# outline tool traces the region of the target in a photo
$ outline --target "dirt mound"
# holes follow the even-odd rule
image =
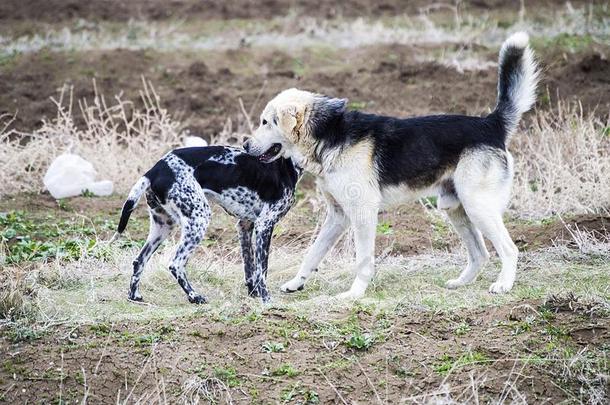
[[[566,218],[563,223],[560,220],[544,221],[538,224],[528,223],[518,223],[508,224],[507,227],[515,242],[521,249],[530,250],[551,246],[555,243],[559,243],[573,240],[568,229],[574,231],[579,230],[583,232],[590,233],[595,237],[610,237],[610,216],[604,215],[581,215],[570,218]]]
[[[580,101],[586,109],[592,109],[598,107],[600,114],[607,114],[607,109],[610,105],[610,61],[599,53],[591,53],[582,55],[570,55],[567,62],[559,63],[559,66],[549,68],[545,73],[549,87],[549,92],[551,97],[576,101]]]

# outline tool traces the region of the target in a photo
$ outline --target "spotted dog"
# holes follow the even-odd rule
[[[502,262],[499,278],[490,287],[491,293],[504,293],[511,289],[515,280],[518,252],[503,222],[502,214],[509,202],[513,177],[513,159],[507,148],[510,138],[516,131],[521,117],[535,103],[538,69],[525,32],[513,34],[503,43],[499,56],[498,93],[495,109],[487,116],[442,115],[408,118],[397,118],[346,110],[346,100],[295,89],[285,90],[270,101],[262,112],[260,125],[244,147],[254,156],[293,157],[307,170],[317,176],[318,185],[327,201],[327,218],[295,277],[281,286],[284,293],[300,290],[324,257],[348,227],[353,229],[356,252],[356,277],[349,290],[341,294],[340,298],[357,298],[362,296],[374,275],[374,249],[378,212],[392,205],[430,195],[438,196],[438,207],[444,210],[467,247],[468,264],[458,277],[447,282],[447,288],[456,288],[472,282],[489,257],[483,237],[491,241]]]
[[[181,228],[181,239],[169,269],[192,303],[206,303],[206,298],[193,289],[186,276],[185,267],[189,258],[197,246],[203,239],[211,218],[210,201],[217,203],[228,213],[238,219],[237,226],[243,259],[246,284],[250,296],[259,297],[264,302],[269,301],[266,279],[271,238],[275,224],[284,216],[294,203],[294,191],[302,170],[289,159],[278,159],[266,165],[267,155],[254,157],[237,148],[217,146],[176,149],[164,156],[133,186],[123,207],[117,234],[125,230],[131,213],[141,197],[145,192],[150,218],[150,231],[146,242],[133,264],[133,270],[128,297],[135,301],[141,301],[142,297],[139,291],[139,282],[146,263],[177,223]],[[253,233],[256,240],[252,244]]]

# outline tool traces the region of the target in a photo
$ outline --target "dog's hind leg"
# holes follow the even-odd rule
[[[245,282],[248,290],[248,294],[252,297],[258,296],[258,290],[255,285],[254,275],[256,271],[252,241],[252,236],[254,225],[251,221],[245,220],[239,220],[236,226],[239,237],[243,262],[244,266]]]
[[[471,283],[475,280],[480,270],[489,259],[489,254],[486,248],[480,231],[474,225],[466,214],[461,204],[456,207],[446,211],[451,223],[465,244],[467,249],[468,257],[468,263],[465,269],[461,273],[457,279],[447,280],[446,287],[452,289]]]
[[[202,295],[197,293],[192,287],[186,275],[186,265],[192,253],[203,239],[211,218],[211,209],[201,189],[197,191],[193,191],[194,185],[188,192],[180,194],[180,199],[174,199],[177,212],[180,218],[181,226],[181,239],[172,262],[169,267],[170,272],[176,279],[188,298],[189,302],[199,304],[207,302],[207,299]]]
[[[157,205],[152,205],[149,201],[149,207],[150,224],[149,234],[146,242],[133,264],[133,269],[128,296],[129,300],[142,301],[142,297],[139,291],[139,283],[146,264],[152,255],[168,236],[174,226],[174,222],[167,212],[161,207]]]
[[[454,184],[453,179],[448,179],[440,185],[437,203],[437,208],[447,213],[448,218],[466,246],[468,255],[468,263],[465,269],[461,273],[458,278],[447,281],[446,287],[452,289],[468,284],[475,280],[481,268],[489,259],[489,255],[485,246],[481,233],[472,223],[466,214],[457,195]]]
[[[264,221],[260,224],[256,222],[255,226],[256,244],[255,243],[256,266],[253,277],[254,283],[254,287],[261,299],[263,303],[269,302],[270,298],[266,284],[266,280],[270,247],[274,224]]]
[[[460,163],[454,177],[459,198],[469,219],[492,243],[502,262],[502,269],[496,281],[490,286],[490,292],[495,293],[509,292],[515,282],[518,253],[518,249],[512,240],[503,222],[502,215],[509,201],[512,182],[512,157],[507,152],[496,150],[492,151],[475,153],[466,161]]]
[[[289,293],[303,289],[305,283],[314,271],[316,271],[320,263],[326,255],[345,231],[349,222],[343,211],[331,197],[327,197],[327,211],[326,218],[313,244],[308,250],[304,260],[298,272],[294,278],[283,284],[280,288],[282,292]]]

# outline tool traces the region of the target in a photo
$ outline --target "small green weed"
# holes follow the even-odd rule
[[[465,322],[461,322],[454,330],[454,333],[458,336],[463,336],[467,334],[471,329],[469,324]]]
[[[289,402],[295,399],[300,396],[301,400],[297,401],[297,403],[304,404],[318,404],[320,400],[319,401],[319,396],[316,391],[304,388],[298,383],[289,386],[281,390],[280,397],[281,401],[285,402]]]
[[[232,367],[214,367],[214,373],[215,377],[221,380],[231,388],[240,385],[240,381],[237,375],[237,371]]]
[[[283,352],[285,351],[285,347],[283,343],[279,342],[265,342],[262,346],[262,348],[264,352],[273,353]]]
[[[435,372],[442,375],[446,375],[452,370],[463,367],[468,365],[486,362],[490,360],[485,354],[475,351],[465,353],[457,359],[451,356],[446,354],[441,356],[433,368]]]
[[[346,341],[346,346],[353,349],[362,351],[367,350],[373,345],[374,341],[373,337],[370,334],[358,332],[355,332],[348,337]]]
[[[95,324],[90,326],[91,333],[92,332],[98,336],[106,336],[110,334],[110,330],[111,330],[110,326],[104,323],[98,323],[100,324]]]
[[[7,337],[12,343],[27,342],[40,339],[45,333],[43,331],[36,329],[32,326],[26,323],[18,323],[11,325],[6,334]]]
[[[382,221],[384,222],[380,222],[377,226],[377,233],[383,235],[389,235],[393,233],[392,225],[388,222],[386,221]]]
[[[283,376],[294,377],[300,374],[301,373],[290,364],[282,364],[276,369],[271,372],[271,375],[276,376]]]

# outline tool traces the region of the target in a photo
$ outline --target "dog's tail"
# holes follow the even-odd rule
[[[505,138],[510,137],[515,131],[523,113],[527,112],[532,106],[536,99],[536,89],[539,78],[539,70],[533,52],[529,46],[529,38],[527,32],[517,32],[506,39],[501,48],[499,56],[498,89],[497,104],[493,114],[500,118],[504,131]]]
[[[125,230],[131,214],[141,197],[143,193],[147,190],[150,185],[150,181],[147,177],[143,176],[138,181],[132,188],[127,199],[124,204],[122,210],[121,216],[117,230],[117,233],[120,234]]]

